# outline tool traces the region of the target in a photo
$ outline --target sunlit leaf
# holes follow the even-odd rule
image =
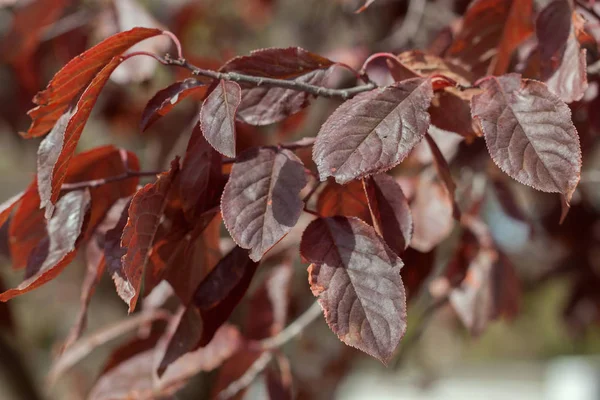
[[[241,88],[236,82],[220,80],[208,96],[203,103],[200,114],[200,119],[202,130],[208,142],[218,151],[222,154],[229,157],[235,157],[236,150],[235,129],[235,124],[236,112],[241,100]]]

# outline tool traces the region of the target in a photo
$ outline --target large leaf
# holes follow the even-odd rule
[[[301,255],[309,263],[309,280],[313,294],[319,298],[319,302],[324,310],[327,322],[334,333],[345,343],[361,350],[385,363],[389,361],[406,330],[406,302],[403,284],[399,274],[403,264],[399,257],[390,249],[371,227],[357,218],[332,217],[317,219],[308,226],[303,235],[301,243]]]
[[[142,28],[134,28],[134,29],[111,36],[67,63],[53,78],[44,91],[38,92],[33,101],[38,105],[27,113],[33,120],[28,132],[21,134],[27,138],[40,136],[50,131],[58,120],[67,110],[73,101],[101,70],[110,62],[112,58],[119,55],[139,41],[161,34],[162,30]]]
[[[230,81],[220,80],[213,90],[207,97],[203,103],[200,114],[200,119],[202,130],[208,142],[218,151],[222,154],[229,157],[235,157],[236,150],[235,129],[235,125],[236,111],[241,101],[241,88],[237,83]]]
[[[38,186],[41,202],[41,207],[46,207],[46,219],[52,215],[54,205],[59,196],[61,187],[65,179],[70,160],[73,156],[84,127],[100,92],[103,88],[113,70],[120,64],[120,57],[115,57],[97,74],[83,93],[77,103],[73,106],[59,118],[49,135],[41,142],[38,151]]]
[[[75,191],[68,193],[58,202],[56,213],[47,223],[48,239],[40,241],[37,246],[33,249],[27,265],[27,278],[14,289],[10,289],[0,294],[0,301],[5,301],[34,289],[55,278],[71,261],[75,257],[78,239],[82,231],[90,205],[90,195],[87,191]]]
[[[306,184],[306,177],[302,163],[291,151],[284,149],[265,148],[259,149],[253,148],[241,154],[231,170],[230,178],[224,189],[221,206],[224,223],[232,237],[239,246],[251,250],[250,258],[257,261],[295,226],[302,212],[303,204],[299,197],[299,193]]]
[[[375,229],[383,237],[386,242],[397,254],[401,254],[408,246],[411,240],[413,228],[412,214],[407,200],[399,184],[390,176],[386,174],[379,174],[364,180],[364,186]]]
[[[204,95],[208,87],[207,83],[195,78],[189,78],[174,83],[158,91],[148,102],[142,113],[140,125],[140,129],[144,131],[160,118],[164,116],[172,110],[179,102],[192,95]]]
[[[149,257],[149,251],[151,247],[163,213],[173,181],[179,170],[179,161],[175,158],[169,171],[160,175],[155,183],[148,184],[138,191],[134,196],[129,207],[129,218],[121,239],[121,247],[128,250],[122,258],[122,265],[121,276],[124,281],[115,280],[119,296],[129,305],[129,313],[134,310],[139,296],[142,279]]]
[[[329,176],[333,176],[337,182],[342,184],[354,179],[361,178],[388,170],[400,163],[423,137],[429,127],[430,119],[427,111],[434,96],[430,79],[414,78],[383,88],[360,94],[340,106],[324,123],[317,137],[313,150],[313,159],[318,167],[320,179],[324,180]]]
[[[541,191],[561,193],[568,204],[580,178],[581,164],[581,151],[577,132],[572,122],[570,109],[542,83],[530,80],[522,80],[517,73],[487,80],[480,85],[485,91],[472,99],[472,113],[482,126],[488,150],[494,162],[507,174],[518,181]]]
[[[260,77],[282,79],[322,86],[326,81],[330,68],[334,65],[332,61],[297,47],[288,48],[273,48],[254,51],[248,56],[237,57],[229,61],[221,68],[221,72],[235,72]],[[309,94],[305,92],[282,88],[260,85],[244,84],[242,88],[242,100],[238,110],[238,117],[245,122],[252,125],[265,125],[277,122],[299,111],[308,105]]]

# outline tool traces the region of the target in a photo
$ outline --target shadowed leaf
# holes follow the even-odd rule
[[[392,251],[370,226],[356,218],[332,217],[316,219],[306,229],[301,240],[301,256],[309,263],[309,281],[313,294],[317,296],[324,311],[327,322],[334,333],[344,342],[378,359],[385,364],[389,361],[406,330],[406,300],[403,285],[400,276],[400,270],[403,264],[399,257]]]
[[[297,47],[288,48],[272,48],[253,51],[249,56],[237,57],[227,62],[219,71],[226,72],[235,72],[260,77],[282,79],[323,86],[325,84],[330,68],[334,65],[332,61]],[[242,85],[242,100],[238,110],[238,118],[251,125],[266,125],[281,121],[286,117],[299,111],[308,105],[309,93],[282,88],[250,85]]]
[[[329,176],[333,176],[339,184],[343,184],[349,181],[385,171],[399,164],[422,138],[429,126],[430,118],[427,111],[434,96],[430,79],[414,78],[383,88],[360,94],[342,104],[324,123],[317,137],[313,150],[313,159],[318,167],[320,179],[324,180]]]
[[[306,184],[306,178],[304,168],[300,160],[291,151],[284,149],[263,148],[261,149],[251,149],[241,154],[231,170],[230,178],[225,187],[222,198],[221,207],[224,223],[232,237],[239,246],[251,250],[250,258],[257,261],[295,226],[302,212],[303,204],[299,197],[300,192]]]
[[[365,191],[367,195],[370,210],[375,229],[383,238],[388,245],[393,250],[399,255],[405,251],[411,240],[413,228],[412,214],[407,200],[399,184],[390,176],[386,174],[378,174],[364,180],[363,182]]]
[[[7,290],[0,295],[0,301],[5,301],[34,289],[55,278],[72,260],[75,256],[77,248],[77,241],[81,234],[90,205],[90,195],[87,190],[67,193],[57,204],[56,214],[48,222],[47,230],[49,238],[40,242],[33,250],[28,262],[27,269],[28,273],[36,271],[15,288]],[[44,254],[46,257],[37,257],[38,254]]]
[[[169,171],[160,175],[155,183],[148,184],[138,191],[132,199],[129,209],[129,218],[121,239],[121,248],[125,248],[126,252],[122,259],[121,279],[116,279],[115,282],[119,296],[128,304],[130,314],[135,308],[140,291],[142,279],[149,257],[149,251],[152,245],[173,181],[179,170],[179,161],[177,157],[173,162]]]
[[[487,80],[481,84],[484,92],[472,98],[472,113],[482,126],[487,146],[492,159],[501,169],[515,180],[541,191],[561,193],[568,204],[580,178],[581,164],[581,151],[577,132],[572,122],[570,109],[542,83],[530,80],[522,80],[518,74],[510,74],[502,77]]]
[[[203,132],[208,142],[220,153],[226,156],[235,158],[236,142],[235,121],[237,109],[241,101],[241,88],[236,82],[220,80],[219,82],[207,97],[203,103],[200,113],[200,121]]]
[[[148,102],[142,113],[140,125],[140,130],[144,131],[159,119],[167,114],[180,102],[189,96],[194,95],[199,95],[203,97],[208,87],[207,83],[195,78],[190,78],[176,82],[157,92]]]
[[[73,101],[111,60],[114,56],[118,56],[134,44],[150,37],[159,35],[163,32],[157,29],[135,28],[134,29],[114,35],[108,38],[70,61],[54,76],[44,91],[39,92],[33,100],[38,106],[27,112],[33,121],[28,131],[22,134],[25,138],[37,137],[49,132],[61,116],[66,113]]]
[[[345,185],[341,185],[330,180],[319,195],[317,202],[317,210],[320,215],[325,217],[341,215],[342,216],[355,216],[372,225],[371,216],[366,195],[361,181],[351,181]]]
[[[44,212],[40,207],[40,203],[37,185],[37,181],[34,181],[25,191],[10,222],[9,231],[9,241],[10,253],[13,269],[19,269],[24,268],[31,253],[36,246],[47,236],[46,225],[46,221],[44,217]]]

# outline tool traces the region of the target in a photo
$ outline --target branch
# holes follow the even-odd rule
[[[321,306],[316,300],[312,306],[308,309],[299,317],[278,334],[260,341],[249,342],[248,346],[250,350],[264,351],[261,355],[249,368],[242,376],[230,384],[218,394],[218,400],[226,400],[234,396],[239,392],[250,385],[256,378],[267,366],[273,357],[273,352],[294,338],[298,335],[322,314]]]
[[[340,98],[346,100],[357,94],[375,89],[378,86],[372,82],[362,85],[344,89],[333,89],[291,80],[252,76],[235,72],[221,72],[200,68],[190,63],[183,58],[173,59],[168,55],[159,60],[162,64],[177,66],[188,69],[195,75],[211,78],[217,80],[224,80],[250,84],[256,86],[262,86],[277,87],[309,93],[317,97]]]
[[[88,188],[93,188],[107,184],[119,181],[128,179],[134,177],[155,176],[163,172],[161,171],[125,171],[127,172],[115,176],[93,180],[73,183],[66,183],[61,186],[61,191],[68,192]]]

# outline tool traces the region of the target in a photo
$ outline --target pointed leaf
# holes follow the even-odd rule
[[[120,57],[115,57],[97,74],[83,93],[76,105],[71,107],[68,111],[59,118],[49,135],[41,142],[38,151],[38,185],[41,202],[41,207],[46,208],[46,219],[51,216],[56,202],[59,196],[61,187],[64,181],[70,161],[73,156],[84,127],[101,90],[102,90],[110,75],[120,62]]]
[[[318,167],[320,179],[324,180],[329,176],[333,176],[337,182],[343,184],[349,181],[385,171],[399,164],[423,137],[429,127],[430,119],[427,111],[434,96],[430,79],[414,78],[383,88],[360,94],[340,106],[322,126],[313,149],[313,159]]]
[[[514,179],[541,191],[561,193],[568,204],[580,178],[581,164],[581,151],[577,132],[572,122],[570,109],[542,83],[530,80],[522,80],[518,74],[511,74],[487,80],[480,85],[485,91],[472,99],[472,113],[482,126],[488,150],[494,162],[506,173]]]
[[[229,61],[221,68],[220,72],[235,72],[260,77],[282,79],[306,83],[321,86],[325,84],[330,68],[334,65],[332,61],[297,47],[288,48],[271,48],[254,51],[248,56],[237,57]],[[286,117],[295,113],[308,105],[309,93],[282,88],[247,84],[242,86],[242,100],[238,110],[238,118],[251,125],[266,125],[281,121]]]
[[[166,204],[173,180],[179,171],[179,162],[177,157],[173,162],[169,171],[160,175],[155,183],[148,184],[138,191],[132,199],[129,209],[129,218],[121,239],[121,247],[128,250],[122,258],[122,267],[121,274],[124,281],[122,285],[117,285],[119,296],[128,304],[130,314],[135,308],[140,291],[142,279],[149,257],[149,251],[151,247]]]
[[[207,140],[217,151],[226,156],[234,158],[236,150],[235,129],[235,124],[236,112],[241,100],[241,88],[237,83],[230,81],[220,80],[213,90],[207,97],[203,103],[200,114],[200,119],[202,130]]]
[[[163,32],[157,29],[136,28],[114,35],[108,38],[70,61],[54,76],[44,91],[38,92],[33,101],[38,105],[27,113],[33,120],[28,132],[22,134],[25,138],[38,137],[50,131],[60,117],[66,112],[73,101],[101,70],[110,62],[113,57],[118,56],[134,44],[150,37],[159,35]]]
[[[157,92],[148,102],[142,113],[140,125],[140,130],[144,131],[162,117],[169,113],[179,102],[192,95],[202,95],[207,91],[208,87],[207,83],[195,78],[189,78],[182,81],[176,82]]]
[[[390,176],[386,174],[377,174],[363,181],[365,191],[367,195],[369,207],[376,231],[380,234],[388,245],[398,254],[404,253],[411,240],[413,228],[412,216],[408,201],[398,183]]]
[[[28,271],[37,271],[34,275],[29,277],[14,289],[7,290],[0,295],[0,301],[5,301],[34,289],[55,278],[71,261],[75,257],[77,241],[81,234],[85,219],[90,207],[90,195],[88,191],[73,191],[63,196],[57,205],[57,212],[48,222],[48,241],[41,241],[33,251],[27,266]],[[33,257],[33,255],[44,253],[45,257]]]
[[[295,226],[302,212],[303,204],[299,197],[300,192],[306,184],[306,177],[302,163],[291,151],[284,149],[263,148],[259,149],[253,148],[241,154],[231,170],[230,178],[224,189],[221,206],[224,223],[232,237],[239,246],[251,250],[250,258],[257,261]]]
[[[406,330],[406,300],[400,273],[403,264],[399,257],[391,250],[372,228],[357,218],[332,217],[316,219],[306,228],[301,241],[301,254],[306,261],[312,263],[309,269],[309,282],[312,290],[325,312],[325,317],[331,329],[344,342],[378,359],[385,364],[389,361]]]

